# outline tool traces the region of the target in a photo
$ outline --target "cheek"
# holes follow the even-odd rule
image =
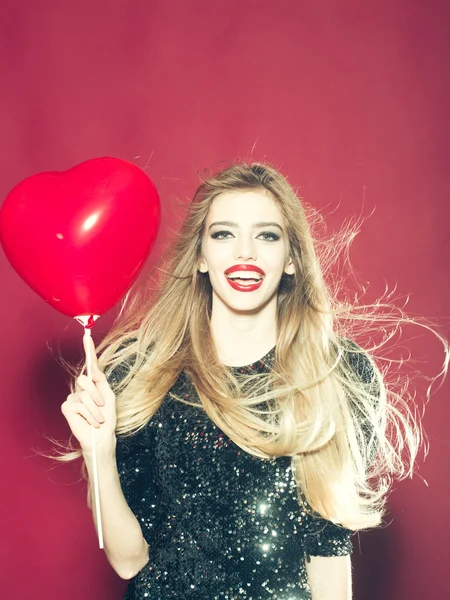
[[[266,258],[266,262],[267,266],[271,271],[276,272],[283,272],[286,265],[288,261],[288,257],[286,252],[285,252],[284,248],[280,248],[275,252],[267,253]]]
[[[218,244],[213,246],[207,242],[203,246],[202,250],[204,259],[206,262],[210,270],[223,268],[224,270],[229,264],[229,258],[230,252],[226,245],[220,245]]]

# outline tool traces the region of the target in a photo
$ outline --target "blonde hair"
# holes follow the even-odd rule
[[[196,192],[155,291],[140,305],[136,296],[100,345],[100,366],[115,383],[118,437],[130,435],[147,425],[183,370],[191,379],[203,408],[220,429],[244,450],[263,459],[284,456],[292,456],[292,470],[298,484],[300,502],[325,518],[355,530],[377,525],[382,518],[386,494],[393,476],[402,477],[410,475],[422,438],[419,420],[407,403],[408,395],[388,386],[371,353],[349,340],[359,340],[358,331],[386,331],[410,321],[402,311],[386,305],[356,306],[346,301],[338,301],[329,266],[332,255],[336,253],[337,237],[326,244],[314,241],[306,213],[314,212],[303,204],[286,179],[267,163],[235,164],[203,181]],[[219,362],[210,329],[212,291],[208,275],[198,272],[205,223],[211,203],[218,195],[233,190],[264,190],[272,196],[284,216],[288,232],[290,254],[295,270],[294,275],[283,275],[278,292],[277,317],[278,334],[273,367],[269,373],[243,377],[237,375]],[[353,234],[351,227],[340,239],[342,247],[347,247]],[[373,353],[382,343],[376,343],[371,349]]]

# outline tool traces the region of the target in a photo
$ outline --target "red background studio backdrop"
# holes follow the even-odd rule
[[[141,283],[167,239],[181,200],[193,194],[197,180],[196,171],[237,158],[267,159],[277,165],[299,189],[306,200],[327,213],[330,230],[337,228],[349,214],[369,216],[353,248],[353,264],[361,280],[371,283],[368,294],[373,300],[386,283],[410,297],[409,312],[441,318],[448,314],[449,264],[450,126],[448,112],[449,85],[450,4],[446,1],[385,0],[363,3],[358,0],[213,2],[204,0],[107,0],[67,2],[2,0],[0,10],[0,132],[0,198],[25,177],[44,170],[63,170],[89,158],[112,155],[132,161],[148,171],[160,191],[163,207],[161,233]],[[115,575],[98,547],[77,465],[57,466],[37,455],[34,449],[49,450],[44,434],[64,439],[69,433],[59,409],[68,392],[65,373],[53,357],[60,351],[69,362],[81,358],[81,326],[50,308],[19,279],[2,253],[0,257],[1,295],[1,401],[2,519],[0,553],[0,597],[10,600],[119,600],[126,585]],[[448,383],[431,400],[424,420],[432,448],[418,476],[397,486],[390,499],[389,526],[355,537],[355,595],[358,600],[402,600],[448,597],[448,561],[450,441]],[[431,372],[439,365],[439,345],[425,336],[420,342],[424,370]],[[98,342],[116,315],[116,308],[100,320],[93,333]]]

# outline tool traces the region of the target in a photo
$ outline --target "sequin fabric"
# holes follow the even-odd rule
[[[129,582],[125,600],[195,599],[200,600],[307,600],[311,598],[305,566],[306,556],[339,556],[351,553],[350,531],[307,513],[299,504],[288,456],[272,460],[259,459],[240,449],[208,418],[201,408],[183,404],[167,395],[159,410],[145,428],[132,437],[119,439],[117,446],[117,464],[124,494],[130,507],[138,519],[150,549],[150,562]],[[181,374],[172,391],[183,398],[199,401],[185,374]],[[258,362],[235,370],[241,373],[263,372],[272,366],[274,355],[274,349]]]

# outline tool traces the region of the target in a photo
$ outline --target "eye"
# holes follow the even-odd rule
[[[224,230],[222,231],[218,231],[211,234],[211,237],[214,239],[223,240],[228,239],[231,237],[233,237],[233,234],[229,231]]]
[[[278,241],[280,238],[280,236],[274,232],[265,231],[258,235],[258,238],[262,238],[265,241]]]

